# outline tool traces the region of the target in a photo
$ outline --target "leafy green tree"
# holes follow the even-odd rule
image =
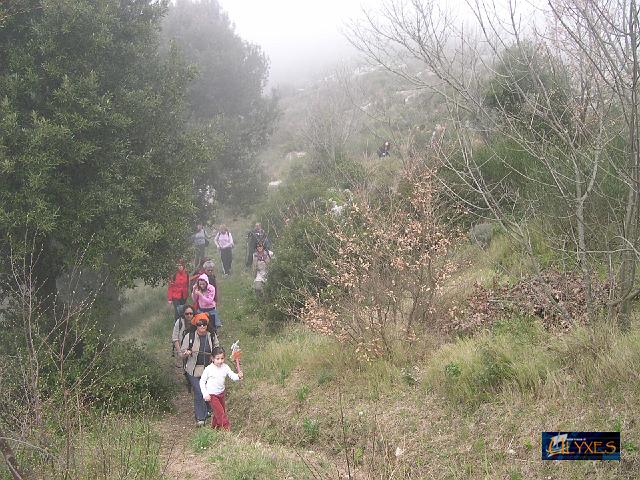
[[[188,71],[171,48],[164,57],[159,54],[159,25],[167,3],[150,0],[23,0],[0,9],[0,142],[0,249],[5,262],[10,250],[19,254],[28,238],[39,256],[35,274],[38,280],[46,283],[44,294],[55,292],[55,279],[74,261],[79,251],[86,251],[85,262],[94,268],[108,268],[110,278],[118,284],[130,284],[136,277],[153,282],[162,277],[185,242],[185,233],[193,211],[191,178],[184,173],[196,170],[194,159],[206,154],[203,144],[185,135],[182,106]]]
[[[219,202],[236,207],[251,204],[263,195],[267,183],[257,158],[257,153],[266,143],[271,134],[277,114],[277,100],[275,96],[267,97],[263,95],[268,73],[268,61],[260,48],[243,40],[236,34],[232,25],[216,0],[205,0],[198,2],[187,0],[178,0],[170,9],[163,27],[163,34],[168,43],[173,42],[180,48],[187,60],[197,70],[197,77],[190,86],[188,96],[188,110],[191,123],[204,128],[217,130],[224,140],[222,147],[207,165],[206,175],[195,180],[201,188],[213,187]]]

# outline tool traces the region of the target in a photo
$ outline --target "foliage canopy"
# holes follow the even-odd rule
[[[158,28],[167,3],[148,0],[100,0],[24,1],[4,11],[0,36],[0,98],[0,227],[3,258],[33,234],[36,252],[40,251],[40,277],[52,280],[85,248],[87,262],[97,268],[108,266],[112,279],[123,285],[137,277],[154,282],[183,245],[183,234],[192,213],[191,184],[182,172],[197,170],[192,159],[199,155],[202,147],[183,133],[183,95],[189,74],[172,50],[163,58],[158,51]]]

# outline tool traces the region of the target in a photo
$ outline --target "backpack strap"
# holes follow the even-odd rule
[[[182,342],[187,334],[189,334],[192,329],[190,323],[187,323],[187,320],[183,317],[181,318],[182,322],[182,332],[180,340],[180,344],[182,345]]]
[[[195,334],[196,332],[192,330],[192,331],[189,332],[189,346],[188,350],[192,351],[194,350],[192,350],[195,339]]]

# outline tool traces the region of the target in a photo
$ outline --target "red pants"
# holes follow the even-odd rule
[[[230,424],[226,413],[225,400],[225,392],[221,392],[223,393],[217,395],[211,394],[210,397],[210,403],[212,410],[211,425],[213,429],[221,429],[230,430]]]

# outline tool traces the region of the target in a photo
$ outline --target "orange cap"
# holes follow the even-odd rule
[[[207,313],[199,313],[195,315],[194,315],[191,321],[192,325],[196,325],[199,321],[205,321],[208,325],[209,321],[209,317]]]

